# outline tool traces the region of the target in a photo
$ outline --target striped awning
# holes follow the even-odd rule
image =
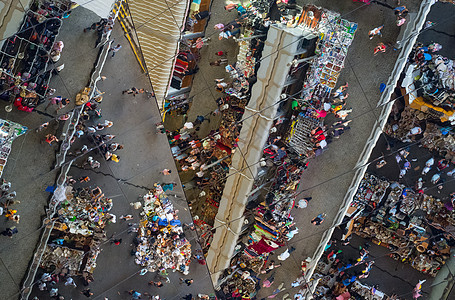
[[[129,0],[128,4],[132,18],[146,66],[156,97],[158,103],[161,107],[169,85],[174,63],[178,51],[180,36],[183,29],[189,4],[187,0],[164,0],[160,1],[140,0]]]

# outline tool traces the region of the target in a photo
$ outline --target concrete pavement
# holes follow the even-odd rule
[[[379,99],[378,84],[386,81],[397,53],[390,52],[372,59],[372,49],[379,40],[368,41],[367,31],[385,22],[384,40],[391,41],[399,34],[393,22],[393,12],[380,6],[371,5],[357,10],[343,17],[359,23],[359,30],[349,51],[348,62],[339,82],[349,81],[350,85],[348,104],[354,108],[352,130],[344,135],[341,140],[333,143],[325,154],[312,161],[302,180],[303,189],[308,190],[304,195],[311,195],[314,199],[305,211],[294,213],[301,230],[291,243],[297,245],[293,258],[285,261],[283,267],[277,270],[276,283],[297,277],[299,260],[309,255],[319,242],[321,233],[330,222],[326,221],[321,227],[313,227],[308,221],[327,207],[333,208],[328,212],[328,219],[334,215],[352,177],[350,171],[358,158],[354,153],[360,153],[374,121],[374,115],[370,111]],[[76,177],[87,173],[92,179],[91,184],[98,183],[106,195],[114,199],[113,213],[118,215],[128,213],[138,214],[129,205],[141,194],[156,181],[178,181],[165,136],[154,135],[154,125],[160,118],[155,102],[143,95],[135,97],[121,95],[120,91],[132,86],[148,88],[148,82],[143,74],[139,73],[139,68],[121,32],[116,27],[116,42],[123,44],[123,49],[105,65],[105,73],[108,79],[99,87],[106,92],[102,107],[103,117],[114,122],[111,132],[117,135],[116,141],[125,144],[120,163],[103,162],[101,171],[106,174],[86,172],[73,167],[70,174]],[[53,183],[56,173],[48,171],[52,164],[53,154],[46,145],[38,145],[42,135],[31,132],[15,141],[4,177],[13,182],[13,186],[22,202],[18,209],[22,216],[19,233],[7,246],[0,248],[2,285],[10,296],[14,294],[25,271],[27,261],[39,236],[40,218],[39,208],[46,206],[48,194],[43,192],[45,186]],[[95,281],[91,286],[96,298],[108,297],[114,299],[126,298],[124,291],[132,288],[142,292],[156,292],[170,299],[180,297],[189,291],[210,293],[211,285],[205,266],[194,264],[190,267],[190,277],[197,279],[198,284],[183,290],[176,280],[178,273],[171,273],[171,283],[158,290],[149,288],[145,282],[151,279],[152,273],[141,277],[135,273],[139,270],[129,255],[129,237],[124,233],[120,233],[125,242],[119,246],[106,244],[98,259],[98,266],[95,272]],[[52,80],[64,80],[58,88],[61,95],[68,89],[68,96],[73,96],[88,80],[89,71],[82,64],[89,66],[94,40],[93,35],[83,34],[81,29],[99,18],[79,7],[64,23],[61,34],[65,47],[61,62],[65,62],[65,68],[61,75]],[[215,36],[210,46],[203,49],[202,59],[204,64],[213,69],[213,73],[206,73],[202,68],[198,76],[204,76],[203,81],[195,81],[195,92],[200,91],[205,100],[197,107],[209,112],[216,108],[213,98],[213,86],[201,91],[219,74],[225,75],[223,68],[209,66],[208,62],[214,59],[214,52],[229,47],[215,41]],[[43,115],[30,114],[14,111],[8,115],[2,111],[0,115],[32,128],[47,120]],[[350,12],[362,4],[346,1],[313,1],[318,5],[344,13]],[[229,22],[235,14],[228,15],[222,8],[221,1],[214,0],[212,19],[208,28],[213,31],[213,22]],[[175,199],[176,206],[180,206],[180,217],[184,223],[190,220],[180,186],[175,191],[179,197]],[[126,223],[120,221],[107,228],[109,235],[125,231]],[[76,298],[81,297],[77,290],[65,287],[61,290],[64,294]],[[173,169],[173,177],[163,178],[158,172],[164,168]],[[192,120],[201,113],[191,109],[187,119]],[[411,12],[418,1],[407,1]],[[71,48],[72,57],[66,61],[66,55]],[[234,53],[229,52],[229,60],[234,61]],[[62,33],[68,23],[66,35]],[[190,237],[195,241],[193,233],[189,232]],[[122,183],[117,180],[124,179],[128,183]],[[221,42],[234,44],[232,40]]]

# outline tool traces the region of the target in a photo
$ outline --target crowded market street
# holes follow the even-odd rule
[[[169,194],[183,224],[191,224],[191,220],[176,171],[170,176],[164,176],[159,172],[165,168],[175,170],[169,148],[164,136],[155,132],[155,124],[161,120],[155,100],[142,93],[135,97],[121,92],[135,86],[150,89],[148,80],[140,71],[120,28],[116,26],[111,38],[125,47],[113,57],[108,55],[102,74],[106,79],[97,87],[105,93],[101,106],[103,118],[94,118],[96,124],[105,120],[114,120],[114,125],[98,133],[103,134],[113,134],[117,137],[112,141],[123,145],[124,149],[115,152],[122,158],[118,163],[106,161],[96,149],[85,156],[78,155],[68,175],[75,179],[74,189],[85,188],[94,189],[98,187],[106,199],[112,199],[113,204],[109,212],[117,216],[115,223],[105,225],[105,237],[99,242],[101,251],[96,261],[96,268],[92,268],[94,281],[89,287],[94,294],[93,298],[126,299],[131,289],[165,297],[182,297],[189,292],[211,294],[213,289],[206,267],[192,259],[188,276],[178,272],[169,271],[170,284],[165,282],[162,288],[153,287],[147,283],[156,279],[154,272],[139,276],[142,267],[137,266],[132,255],[134,234],[129,232],[128,223],[140,223],[140,210],[134,209],[130,204],[138,201],[157,183],[178,183]],[[3,293],[7,299],[18,299],[21,283],[25,276],[40,236],[42,225],[42,216],[51,194],[44,190],[54,185],[58,174],[55,164],[57,145],[42,142],[46,134],[51,133],[60,137],[63,123],[53,121],[55,108],[41,104],[37,109],[38,113],[25,113],[15,109],[9,114],[2,109],[1,118],[15,121],[28,127],[27,133],[14,142],[9,160],[3,173],[3,178],[11,181],[11,191],[17,191],[16,199],[21,202],[12,206],[22,218],[16,226],[19,232],[10,239],[6,236],[2,244],[1,257],[3,262],[1,272]],[[64,22],[58,38],[66,43],[59,64],[64,63],[66,68],[51,80],[51,86],[57,89],[56,94],[73,99],[79,91],[88,81],[99,50],[95,46],[96,34],[83,31],[100,18],[83,7],[77,7]],[[36,273],[31,299],[36,295],[41,299],[48,299],[51,288],[59,288],[59,295],[64,295],[65,299],[80,299],[81,293],[86,287],[83,283],[83,276],[72,276],[77,288],[65,285],[65,280],[55,286],[48,285],[48,289],[43,292],[38,289],[44,269]],[[92,149],[94,143],[84,136],[75,142],[69,152],[77,152],[85,144]],[[194,253],[198,248],[196,236],[192,230],[185,228],[185,233]],[[182,290],[178,277],[195,278],[195,284]],[[83,165],[90,155],[102,165],[94,170]],[[48,243],[53,244],[60,242],[54,231]],[[72,100],[63,113],[73,110],[76,103]],[[40,124],[51,121],[47,129],[39,130]],[[120,216],[132,214],[134,219],[125,221]],[[13,226],[13,222],[2,221],[4,228]],[[119,245],[112,243],[114,239],[124,241]],[[82,177],[90,177],[88,182],[80,181]],[[65,249],[69,245],[65,242],[68,238],[63,235]],[[68,234],[71,240],[76,237]]]
[[[375,44],[368,38],[367,31],[379,24],[384,24],[382,40],[391,43],[397,39],[399,28],[394,24],[395,16],[392,10],[379,5],[372,5],[355,10],[360,4],[347,2],[315,1],[316,5],[339,12],[345,18],[359,24],[358,31],[350,48],[345,67],[338,81],[338,86],[349,81],[349,90],[348,108],[352,108],[352,113],[346,120],[353,119],[350,124],[351,130],[330,145],[328,150],[311,161],[302,176],[298,197],[313,197],[311,201],[303,211],[293,210],[294,221],[299,230],[294,239],[286,244],[297,249],[291,255],[291,259],[282,262],[282,266],[274,271],[276,283],[287,282],[291,273],[293,279],[299,276],[301,261],[313,254],[321,239],[322,233],[332,224],[332,220],[337,213],[342,199],[354,175],[352,171],[374,123],[378,112],[373,111],[380,97],[379,87],[381,83],[387,82],[399,51],[388,50],[385,55],[373,56],[372,49]],[[230,50],[237,44],[231,40],[216,40],[217,29],[212,29],[217,23],[229,23],[232,19],[232,13],[228,13],[222,8],[214,5],[211,10],[212,14],[207,29],[206,36],[211,36],[212,40],[200,50],[201,60],[198,65],[200,71],[195,75],[191,91],[193,106],[197,103],[197,109],[189,109],[180,122],[178,116],[173,118],[166,117],[167,130],[181,129],[186,120],[193,122],[199,116],[210,118],[210,122],[201,122],[197,137],[203,138],[213,130],[217,130],[219,117],[216,113],[218,92],[211,89],[213,78],[224,78],[224,67],[213,66],[208,63],[218,60],[217,51],[226,51],[227,64],[235,63],[235,50]],[[193,213],[201,218],[208,214],[213,215],[203,221],[212,219],[217,210],[213,211],[214,203],[198,202],[192,199],[199,199],[200,190],[190,188],[194,183],[191,179],[195,173],[183,171],[180,175],[186,187],[186,194],[192,206]],[[309,222],[320,213],[327,213],[326,221],[317,228]],[[256,297],[265,297],[271,295],[275,289],[260,288]],[[417,12],[419,2],[406,3],[409,11]],[[277,260],[276,256],[286,249],[278,250],[270,259]],[[208,234],[202,226],[201,235]],[[260,275],[262,281],[269,276]],[[222,106],[218,102],[218,108]]]
[[[453,264],[452,240],[429,238],[421,232],[425,223],[441,236],[440,230],[451,222],[444,209],[452,210],[454,203],[453,127],[439,126],[452,115],[447,112],[450,92],[440,97],[441,85],[425,91],[435,102],[427,106],[407,88],[425,86],[434,69],[453,58],[454,4],[438,2],[433,6],[408,62],[415,62],[422,74],[412,73],[408,63],[402,74],[396,72],[402,50],[396,42],[403,38],[412,39],[418,33],[405,30],[422,9],[420,0],[342,1],[192,0],[171,71],[167,97],[156,99],[151,76],[140,68],[140,61],[124,26],[126,17],[115,8],[106,19],[70,1],[37,0],[38,5],[31,5],[16,37],[7,38],[1,53],[2,83],[10,88],[2,90],[0,167],[2,208],[0,262],[0,279],[5,299],[263,299],[301,299],[313,283],[317,299],[346,299],[350,291],[355,299],[410,299],[421,293],[427,299],[447,267]],[[389,101],[400,98],[368,160],[368,167],[359,163],[381,118],[383,92],[394,78],[400,78],[401,95],[396,87]],[[344,218],[343,204],[359,173],[363,168],[367,172]],[[252,131],[263,140],[256,140],[245,133],[257,115],[265,121]],[[238,192],[244,199],[243,209],[234,208],[229,198]],[[224,230],[232,233],[241,219],[235,239],[225,246]],[[235,189],[243,180],[253,181],[248,192]],[[298,35],[297,26],[306,34],[297,45],[288,42]],[[285,44],[273,43],[274,36],[288,36]],[[442,114],[427,112],[443,102]],[[314,274],[308,286],[305,276],[309,269]],[[409,237],[385,234],[392,229]],[[282,87],[273,80],[285,77]],[[223,252],[216,247],[231,248],[232,252]],[[258,149],[255,161],[249,155]]]

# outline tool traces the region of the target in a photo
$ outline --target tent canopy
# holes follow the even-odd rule
[[[107,18],[109,15],[115,2],[115,0],[73,0],[73,1],[82,6],[92,11],[102,18]]]

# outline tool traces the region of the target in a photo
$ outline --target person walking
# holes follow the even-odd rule
[[[110,48],[109,51],[109,52],[112,51],[112,56],[110,57],[114,57],[115,55],[122,47],[120,44],[118,44],[115,46]]]
[[[131,95],[132,93],[134,97],[135,96],[140,93],[144,93],[146,91],[143,89],[138,89],[134,87],[131,88],[127,90],[122,91],[122,94],[126,94],[124,93]]]
[[[166,130],[163,124],[161,123],[163,122],[160,122],[155,124],[156,128],[156,133],[160,133],[165,134],[166,132]]]
[[[49,124],[49,122],[44,122],[46,123],[42,123],[36,130],[36,132],[39,132],[43,130],[48,128]]]
[[[49,146],[52,146],[52,142],[56,141],[57,142],[59,141],[56,136],[51,134],[47,134],[45,137],[45,142],[49,144]]]
[[[170,183],[162,185],[163,192],[165,192],[169,190],[173,190],[175,184],[173,183]]]
[[[296,206],[297,208],[301,208],[303,209],[307,207],[309,202],[312,198],[313,197],[308,197],[304,198],[298,201],[298,204]]]
[[[341,86],[331,95],[335,98],[340,97],[343,93],[348,88],[348,84],[346,81],[346,84],[342,86]]]
[[[223,58],[219,59],[218,59],[209,63],[211,67],[212,66],[221,66],[222,64],[226,64],[228,63],[227,59]]]
[[[226,56],[227,55],[227,51],[219,51],[215,53],[215,55],[220,56]]]
[[[273,260],[272,259],[270,265],[263,270],[262,269],[261,274],[267,274],[272,271],[272,270],[281,266],[283,265],[281,263],[276,265],[275,266],[275,261]]]
[[[11,238],[12,238],[13,235],[18,233],[18,231],[16,227],[17,226],[14,226],[10,228],[6,228],[3,232],[1,232],[2,235],[7,236]]]
[[[179,278],[180,280],[180,284],[184,283],[188,286],[189,286],[193,283],[193,279],[187,279]]]
[[[71,116],[71,115],[67,113],[68,114],[65,114],[58,116],[56,120],[57,120],[57,122],[61,121],[65,121],[69,119]]]
[[[149,284],[155,286],[159,288],[163,287],[164,285],[161,281],[153,282],[155,281],[150,281]]]
[[[49,102],[47,106],[45,108],[46,111],[51,105],[57,105],[62,101],[62,97],[61,96],[57,96],[55,97],[49,98]]]
[[[83,176],[79,178],[79,183],[89,182],[90,181],[90,177],[88,176]]]
[[[320,214],[311,221],[312,224],[317,226],[323,223],[325,219],[326,215],[327,214],[323,213],[321,214]]]
[[[370,40],[376,35],[382,36],[381,30],[383,29],[384,25],[377,27],[369,31],[369,36]]]
[[[141,299],[142,295],[142,294],[134,290],[131,290],[128,292],[131,296],[132,294],[132,299],[137,300],[137,299]]]
[[[384,53],[386,52],[386,48],[385,44],[381,42],[381,43],[378,44],[374,49],[374,55],[376,55],[380,52]]]
[[[58,111],[62,109],[68,105],[70,101],[68,98],[62,98],[60,102],[58,103],[58,107],[57,107],[56,111],[58,114]]]

